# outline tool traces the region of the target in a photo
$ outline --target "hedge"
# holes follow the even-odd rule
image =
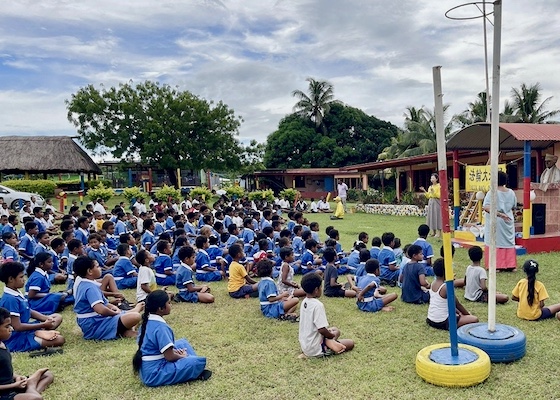
[[[46,198],[54,196],[54,193],[57,186],[55,182],[50,180],[9,180],[1,183],[5,186],[15,190],[25,192],[36,193],[40,195],[44,198]]]

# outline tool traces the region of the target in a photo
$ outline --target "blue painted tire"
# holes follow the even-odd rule
[[[493,363],[505,363],[512,362],[521,358],[526,354],[526,337],[524,333],[515,327],[501,324],[496,324],[496,332],[490,333],[487,329],[488,323],[478,323],[474,324],[468,324],[461,327],[457,330],[458,339],[459,343],[467,344],[481,349],[489,355],[490,359]]]
[[[451,352],[449,343],[443,343],[426,347],[419,351],[416,358],[416,371],[419,376],[427,382],[438,386],[451,387],[468,387],[476,385],[485,381],[489,376],[491,369],[491,363],[489,357],[484,351],[472,346],[461,344],[459,346],[459,351],[468,352],[471,359],[461,364],[453,365],[434,360],[433,353],[443,350]]]

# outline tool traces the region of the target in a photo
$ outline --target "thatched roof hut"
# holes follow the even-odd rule
[[[101,174],[101,170],[86,152],[69,136],[2,136],[0,140],[0,173],[37,173],[50,174],[79,172]]]

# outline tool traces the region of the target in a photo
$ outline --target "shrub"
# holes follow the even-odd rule
[[[111,188],[112,186],[112,182],[111,180],[101,179],[96,179],[98,180],[93,180],[85,181],[85,185],[86,189],[91,189],[96,187],[100,184],[102,184],[107,188]]]
[[[123,191],[123,195],[128,202],[132,204],[132,199],[138,200],[147,198],[148,194],[140,190],[140,188],[136,187],[132,187],[130,188],[125,188]]]
[[[288,200],[291,204],[295,201],[296,197],[300,197],[301,193],[297,190],[292,188],[288,188],[283,190],[278,194]]]
[[[171,186],[168,186],[164,184],[165,185],[154,193],[154,194],[157,200],[160,201],[166,202],[170,200],[170,199],[174,199],[176,201],[180,201],[181,199],[181,191]]]
[[[57,186],[55,182],[48,180],[10,180],[2,183],[3,185],[15,190],[20,191],[27,192],[36,193],[40,195],[45,198],[53,196]]]
[[[210,189],[200,186],[202,187],[196,187],[192,189],[189,193],[193,198],[196,197],[200,196],[206,201],[212,198],[212,193]]]
[[[361,201],[361,200],[364,190],[358,189],[348,189],[347,194],[347,200],[351,202],[357,202]]]
[[[236,199],[241,198],[245,195],[245,191],[242,187],[238,186],[229,186],[224,188],[228,196],[228,197]]]
[[[269,190],[256,191],[250,192],[248,195],[249,200],[254,201],[260,201],[265,200],[270,203],[274,201],[274,193],[272,189],[267,189]]]
[[[113,189],[105,187],[103,183],[99,183],[95,188],[91,189],[88,190],[87,194],[89,198],[93,201],[97,199],[102,199],[106,202],[115,195]]]

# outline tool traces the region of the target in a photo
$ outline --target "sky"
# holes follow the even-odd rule
[[[222,100],[245,120],[239,128],[239,138],[243,144],[253,139],[262,142],[277,128],[280,120],[291,112],[296,100],[291,94],[294,89],[306,90],[308,77],[331,82],[338,100],[398,126],[403,126],[403,114],[407,106],[433,108],[432,66],[441,65],[444,102],[450,104],[449,115],[462,112],[485,86],[482,20],[450,20],[445,17],[445,12],[463,0],[157,0],[9,0],[0,4],[0,135],[76,135],[76,129],[68,122],[65,101],[80,88],[90,84],[108,87],[129,81],[153,80],[187,90],[208,100]],[[543,98],[553,96],[547,109],[560,109],[560,1],[540,0],[503,0],[502,54],[500,104],[508,97],[512,87],[540,82]],[[473,5],[453,11],[453,17],[481,15]],[[488,31],[490,62],[493,30],[490,24]]]

